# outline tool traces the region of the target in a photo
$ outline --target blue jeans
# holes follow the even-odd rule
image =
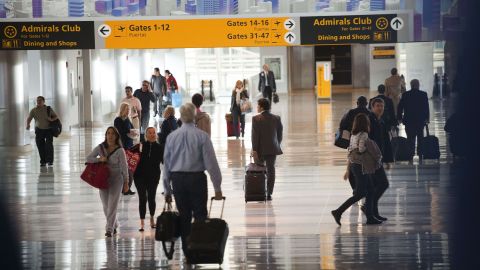
[[[187,242],[187,238],[191,233],[192,214],[196,221],[202,221],[206,219],[208,214],[207,209],[208,192],[207,185],[207,178],[204,172],[172,172],[171,177],[173,192],[179,213],[181,222],[180,233],[181,231],[182,247],[184,254],[186,254]]]

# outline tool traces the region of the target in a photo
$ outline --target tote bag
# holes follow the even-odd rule
[[[103,189],[108,189],[109,185],[108,184],[108,178],[110,174],[110,171],[106,162],[98,162],[96,163],[86,163],[86,167],[80,177],[83,180],[92,186],[96,188]],[[118,150],[120,147],[116,148],[111,154],[107,156],[107,158]],[[100,146],[103,152],[105,153],[103,146]]]

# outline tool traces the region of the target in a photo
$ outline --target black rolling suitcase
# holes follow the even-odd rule
[[[245,181],[244,186],[245,198],[245,202],[252,201],[266,201],[266,167],[251,162],[247,167],[246,165],[245,174]]]
[[[423,138],[421,143],[420,152],[424,160],[425,159],[438,159],[440,158],[440,154],[439,141],[437,137],[429,134],[429,129],[427,124],[426,127],[426,137]]]
[[[220,218],[210,218],[211,209],[214,198],[212,196],[209,211],[209,217],[204,221],[196,221],[192,223],[191,233],[187,240],[187,263],[192,264],[222,264],[227,238],[228,238],[229,230],[227,223],[222,219],[225,202],[226,197],[223,197],[222,211]]]
[[[391,141],[391,143],[395,161],[409,161],[413,159],[413,153],[406,138],[398,136],[399,137],[393,137]]]

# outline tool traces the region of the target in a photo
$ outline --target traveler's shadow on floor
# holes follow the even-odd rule
[[[246,165],[249,161],[248,157],[246,155],[250,156],[250,152],[247,153],[246,149],[245,148],[245,143],[243,139],[240,139],[236,140],[228,140],[227,155],[228,161],[227,159],[227,164],[228,168],[232,168],[245,167]]]
[[[55,183],[55,178],[53,168],[45,167],[40,167],[40,172],[38,176],[37,187],[37,195],[39,196],[50,195],[54,195]]]

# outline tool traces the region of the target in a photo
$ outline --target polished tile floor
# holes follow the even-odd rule
[[[206,105],[204,109],[213,115],[212,138],[223,175],[223,192],[227,198],[224,216],[231,229],[222,269],[448,269],[451,262],[449,243],[451,237],[449,220],[452,213],[451,203],[454,198],[455,183],[450,180],[455,171],[455,165],[448,151],[446,135],[443,129],[445,119],[451,112],[450,100],[430,100],[431,112],[430,131],[439,137],[441,146],[441,159],[423,164],[397,164],[387,172],[391,186],[380,202],[381,214],[390,219],[381,226],[367,226],[356,204],[342,216],[342,227],[337,226],[329,212],[351,195],[350,185],[342,179],[345,168],[345,151],[332,145],[333,135],[344,112],[355,104],[356,97],[366,92],[355,90],[334,95],[331,102],[317,103],[312,93],[302,92],[280,97],[281,101],[273,106],[273,112],[281,115],[284,126],[283,155],[277,159],[277,180],[272,202],[245,204],[243,197],[243,167],[249,162],[251,122],[251,114],[247,116],[246,138],[238,140],[226,137],[224,115],[229,105]],[[0,169],[2,176],[0,188],[6,196],[7,207],[12,212],[19,232],[22,262],[26,269],[153,269],[167,266],[173,269],[183,269],[181,252],[177,249],[173,260],[167,263],[160,244],[153,239],[154,231],[149,229],[142,233],[138,232],[138,199],[136,195],[122,197],[119,208],[120,229],[118,236],[108,239],[104,237],[104,218],[98,192],[78,178],[84,167],[85,155],[103,139],[104,128],[73,130],[70,137],[55,139],[55,164],[53,168],[40,168],[36,149],[23,155],[2,151]],[[158,191],[157,202],[157,215],[163,206],[163,197]],[[220,204],[215,204],[212,216],[219,215]],[[200,268],[218,267],[205,265]]]

